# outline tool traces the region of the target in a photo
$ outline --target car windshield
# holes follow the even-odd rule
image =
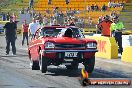
[[[84,36],[81,31],[81,29],[77,28],[71,28],[73,32],[73,37],[76,38],[84,38]]]
[[[41,36],[50,37],[56,37],[64,34],[67,29],[68,28],[45,28],[41,29]],[[79,28],[70,28],[73,32],[73,37],[76,38],[84,38],[84,36],[80,30]]]

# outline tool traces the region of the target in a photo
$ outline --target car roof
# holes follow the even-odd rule
[[[64,26],[54,25],[52,26],[45,26],[42,28],[77,28],[79,27],[71,26]]]
[[[45,26],[42,28],[66,28],[66,26]]]

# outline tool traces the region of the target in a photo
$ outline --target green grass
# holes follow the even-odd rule
[[[23,0],[5,0],[5,3],[4,1],[0,8],[1,10],[1,12],[6,12],[4,13],[10,12],[11,13],[15,12],[16,14],[17,15],[18,15],[20,11],[23,7],[27,7],[28,5],[28,3],[25,3],[27,4],[20,2]],[[23,6],[23,4],[24,4],[24,5]]]

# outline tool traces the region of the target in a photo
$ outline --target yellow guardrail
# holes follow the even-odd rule
[[[132,62],[132,46],[127,46],[129,47],[125,47],[122,54],[121,61],[126,62]]]
[[[84,28],[83,31],[84,34],[90,33],[94,33],[98,30],[97,29],[93,28]],[[121,33],[124,35],[127,35],[132,34],[132,30],[125,30]]]
[[[111,59],[117,59],[118,57],[118,46],[116,42],[114,37],[110,37],[98,36],[87,36],[86,34],[85,38],[95,39],[97,42],[97,46],[98,52],[96,52],[95,56],[97,57]]]
[[[84,28],[83,31],[84,34],[88,32],[93,32],[93,33],[97,31],[97,29],[93,28]]]
[[[0,21],[0,24],[4,24],[10,21]]]
[[[126,30],[122,32],[123,35],[127,35],[132,34],[132,30]]]

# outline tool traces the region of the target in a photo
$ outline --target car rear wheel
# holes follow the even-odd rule
[[[48,64],[48,62],[47,57],[46,59],[43,55],[42,57],[42,52],[40,50],[39,57],[39,63],[40,69],[42,73],[46,73]]]
[[[94,69],[95,61],[95,55],[94,57],[86,59],[84,62],[85,69],[88,73],[92,73]]]

